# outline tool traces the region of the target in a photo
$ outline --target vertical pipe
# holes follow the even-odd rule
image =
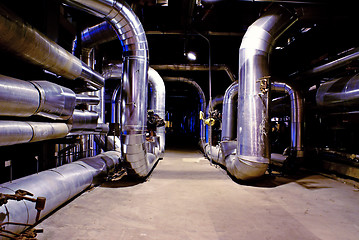
[[[276,41],[297,19],[287,9],[280,5],[272,5],[270,9],[250,26],[243,38],[239,51],[239,68],[238,109],[237,148],[237,156],[238,162],[230,164],[227,167],[231,174],[242,180],[246,180],[262,176],[266,171],[269,161],[270,154],[269,143],[269,136],[268,101],[270,84],[269,79],[269,57]]]
[[[156,70],[150,67],[148,73],[148,80],[153,90],[153,91],[150,96],[149,103],[149,110],[153,110],[155,114],[157,114],[160,118],[165,119],[165,85],[163,80]],[[165,148],[165,126],[162,126],[157,128],[157,134],[160,138],[160,151],[161,155],[163,155]]]
[[[112,26],[116,32],[123,48],[123,70],[121,102],[124,103],[121,116],[123,150],[125,159],[134,171],[136,175],[143,177],[147,176],[154,164],[153,160],[148,160],[145,145],[145,131],[147,112],[147,87],[148,81],[147,77],[148,67],[148,49],[146,35],[139,19],[131,9],[124,1],[108,0],[64,0],[64,2],[79,8],[99,17],[105,18]]]
[[[222,133],[221,140],[224,141],[234,140],[236,137],[236,128],[235,130],[236,122],[236,116],[235,114],[237,113],[236,96],[238,99],[238,82],[233,82],[227,89],[225,93],[223,101],[222,116]]]
[[[290,99],[291,113],[291,155],[295,157],[303,157],[304,155],[302,139],[303,131],[303,115],[304,117],[303,110],[303,99],[298,91],[297,91],[287,84],[286,83],[274,82],[271,86],[273,91],[277,91],[284,92],[289,95]]]

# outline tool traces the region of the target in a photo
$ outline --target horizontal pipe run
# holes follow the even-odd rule
[[[99,96],[93,95],[80,94],[76,94],[76,105],[82,105],[80,104],[91,105],[98,105],[100,103],[100,99]]]
[[[209,71],[209,66],[207,65],[201,65],[189,64],[191,65],[185,64],[187,65],[151,65],[152,68],[158,71],[163,70],[182,71]],[[211,71],[225,71],[232,82],[235,82],[236,80],[235,76],[229,68],[228,66],[224,65],[216,65],[216,64],[211,66]]]
[[[332,80],[321,84],[317,91],[316,96],[316,100],[317,106],[323,109],[333,112],[338,112],[353,111],[358,110],[359,94],[358,90],[359,88],[359,74],[352,76],[348,76]]]
[[[69,129],[67,123],[56,123],[34,122],[10,121],[0,120],[0,146],[5,146],[23,143],[34,142],[59,138],[63,138],[69,133]]]
[[[346,55],[335,60],[322,65],[318,66],[299,74],[300,77],[304,77],[307,76],[311,77],[330,72],[345,66],[349,64],[351,62],[359,59],[359,48],[358,48]]]
[[[85,110],[75,110],[71,118],[68,122],[68,124],[71,128],[71,132],[94,131],[97,127],[98,123],[98,115],[96,112],[92,112]]]
[[[4,9],[0,9],[0,48],[12,53],[24,60],[41,67],[51,72],[69,79],[75,79],[79,78],[83,79],[92,86],[98,89],[104,86],[104,81],[102,76],[73,55],[41,33],[30,26],[24,23]]]
[[[44,81],[33,81],[29,82],[1,75],[0,76],[0,116],[7,116],[28,117],[34,115],[38,115],[57,120],[66,120],[70,118],[75,107],[75,101],[76,95],[72,90],[50,82]]]
[[[83,159],[58,167],[12,181],[0,185],[0,193],[7,194],[14,194],[16,190],[21,189],[34,194],[33,198],[42,197],[46,198],[45,208],[41,211],[40,220],[60,206],[83,191],[91,185],[100,183],[110,172],[114,171],[115,167],[119,164],[120,153],[116,151],[110,151],[93,157]],[[0,206],[0,214],[5,217],[0,220],[0,223],[11,222],[15,222],[33,225],[36,223],[36,216],[37,212],[35,208],[35,203],[26,200],[18,201],[9,200],[6,204]],[[21,232],[28,227],[19,225],[6,224],[2,226],[7,230],[17,233]]]

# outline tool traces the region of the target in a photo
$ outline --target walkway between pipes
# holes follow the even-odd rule
[[[172,150],[166,150],[164,159],[160,161],[147,182],[141,183],[126,183],[122,180],[111,183],[107,183],[86,192],[46,219],[37,227],[45,230],[38,235],[38,239],[87,239],[118,239],[189,240],[213,239],[230,240],[273,239],[278,240],[297,239],[304,240],[359,239],[359,190],[352,185],[321,176],[308,173],[295,178],[271,177],[267,176],[253,186],[239,184],[232,181],[222,169],[211,166],[208,160],[204,159],[199,151]]]

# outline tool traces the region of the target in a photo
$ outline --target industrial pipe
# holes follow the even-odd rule
[[[269,143],[269,139],[268,98],[270,85],[269,68],[268,63],[270,54],[276,41],[297,19],[292,13],[282,6],[278,5],[273,5],[264,14],[249,27],[243,38],[239,52],[239,66],[238,111],[237,144],[237,157],[226,158],[226,166],[228,171],[237,178],[243,180],[248,180],[260,177],[264,174],[268,166],[270,154]]]
[[[355,76],[344,77],[332,80],[321,84],[317,91],[316,96],[316,101],[318,106],[326,110],[334,111],[338,112],[351,111],[358,110],[359,92],[358,94],[359,84],[359,74],[353,75]]]
[[[225,93],[223,101],[222,116],[222,133],[221,140],[224,141],[234,140],[236,137],[236,128],[235,128],[237,120],[236,115],[237,111],[237,107],[236,102],[237,101],[236,96],[238,99],[238,82],[233,82],[227,89]]]
[[[99,96],[92,95],[80,94],[76,94],[76,105],[83,105],[81,104],[89,105],[98,105],[100,103],[100,99]]]
[[[84,80],[93,87],[99,89],[104,85],[104,81],[101,75],[93,70],[87,65],[41,33],[30,26],[24,23],[4,9],[0,9],[0,47],[33,64],[37,65],[54,73],[69,79],[75,79],[80,78]]]
[[[98,117],[99,117],[97,113],[96,112],[92,112],[85,110],[78,110],[76,109],[73,113],[73,114],[71,118],[67,123],[69,126],[72,132],[91,131],[95,131],[97,127]]]
[[[289,95],[290,99],[291,113],[291,138],[290,155],[294,157],[298,157],[299,158],[304,156],[303,145],[302,141],[303,137],[303,119],[304,115],[303,110],[304,103],[300,93],[287,84],[285,83],[275,82],[271,84],[271,90],[273,91],[284,92]]]
[[[0,193],[7,194],[14,194],[16,190],[24,190],[32,193],[35,197],[46,197],[45,207],[41,212],[40,219],[41,219],[69,200],[77,195],[93,184],[97,184],[106,177],[109,173],[114,171],[115,167],[119,164],[119,160],[121,156],[120,152],[114,151],[110,151],[93,157],[87,158],[80,160],[55,168],[51,169],[5,183],[0,185]],[[32,225],[36,223],[36,218],[37,212],[35,208],[35,203],[26,200],[18,201],[8,200],[8,202],[0,207],[0,214],[5,218],[1,218],[0,223],[12,222]],[[12,232],[19,233],[25,230],[27,226],[3,224],[4,229]]]
[[[149,109],[147,110],[153,110],[155,114],[157,114],[160,118],[165,119],[165,98],[166,100],[165,93],[166,95],[165,89],[165,85],[163,80],[156,70],[152,69],[154,68],[149,67],[148,74],[148,81],[150,86],[151,92],[149,102]],[[165,149],[165,126],[162,126],[157,128],[156,133],[159,136],[160,140],[159,145],[160,143],[160,156],[162,157],[164,153]]]
[[[44,81],[31,81],[29,82],[1,75],[0,76],[0,116],[9,116],[28,117],[34,115],[38,115],[57,120],[66,120],[70,118],[75,107],[76,94],[72,90],[50,82]]]
[[[164,80],[166,82],[182,82],[188,84],[189,84],[197,90],[198,96],[200,100],[200,111],[204,112],[206,108],[206,100],[205,95],[203,91],[199,85],[194,81],[190,79],[186,78],[178,77],[165,77]],[[202,148],[204,148],[205,142],[205,129],[204,124],[201,123],[200,126],[200,144]]]
[[[147,108],[147,86],[148,82],[147,78],[148,66],[148,49],[146,36],[141,23],[138,18],[128,5],[124,1],[109,0],[105,1],[97,0],[63,0],[68,4],[78,8],[96,16],[104,18],[110,23],[116,32],[123,48],[122,57],[123,55],[123,69],[122,88],[123,93],[121,96],[125,104],[122,110],[122,137],[124,156],[125,160],[138,176],[142,177],[146,177],[156,162],[152,160],[152,156],[147,156],[145,145],[145,131]]]
[[[58,123],[36,122],[12,121],[0,120],[0,146],[5,146],[23,143],[34,142],[53,139],[65,137],[69,133],[69,129],[67,123]]]
[[[151,65],[152,68],[156,70],[163,70],[182,71],[209,71],[209,66],[207,65],[189,64],[191,65],[185,64],[187,65]],[[219,65],[214,64],[214,65],[211,66],[211,71],[225,71],[232,82],[235,82],[236,80],[234,75],[228,66],[219,64]]]

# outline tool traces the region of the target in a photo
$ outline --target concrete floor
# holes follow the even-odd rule
[[[147,182],[139,183],[119,181],[105,184],[86,192],[50,216],[36,227],[45,229],[38,235],[38,239],[133,239],[180,240],[189,239],[198,240],[203,239],[210,240],[215,239],[228,240],[253,239],[258,240],[265,239],[286,240],[291,239],[312,240],[319,239],[328,240],[359,239],[359,192],[356,187],[320,175],[306,174],[292,178],[274,177],[268,176],[251,186],[235,183],[229,178],[224,170],[210,165],[209,161],[204,159],[199,151],[168,150],[163,160],[160,161]]]

